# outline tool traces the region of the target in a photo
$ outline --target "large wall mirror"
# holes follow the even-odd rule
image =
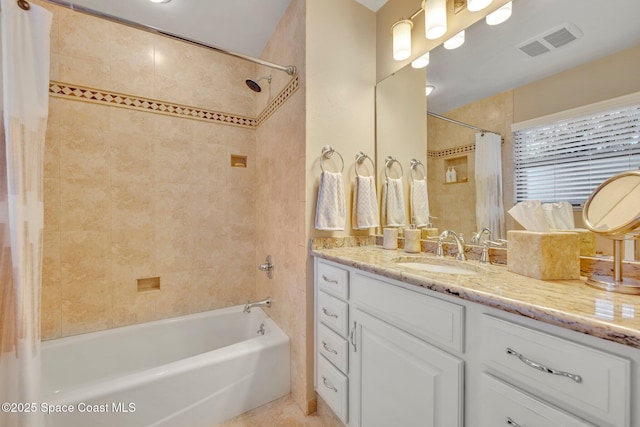
[[[451,229],[464,233],[468,241],[477,227],[475,213],[475,138],[476,130],[448,122],[426,114],[409,123],[404,112],[395,124],[398,108],[408,108],[408,85],[424,99],[424,84],[434,85],[435,89],[426,99],[426,110],[479,128],[497,132],[503,137],[502,152],[503,199],[505,211],[513,206],[513,145],[512,124],[640,91],[640,79],[636,78],[640,65],[640,27],[634,17],[640,16],[640,1],[624,0],[606,6],[595,0],[513,0],[513,14],[509,20],[497,26],[489,26],[482,19],[466,30],[465,44],[454,50],[446,50],[442,45],[430,51],[430,63],[426,69],[415,70],[408,66],[379,83],[376,96],[377,132],[377,161],[379,172],[384,165],[383,156],[411,152],[426,158],[431,214],[439,218],[434,223],[440,229]],[[456,182],[446,182],[446,172],[451,166],[457,168]],[[403,87],[404,93],[395,98],[386,94],[393,87]],[[520,227],[505,213],[507,230]],[[424,140],[403,137],[409,135],[426,134]],[[575,212],[576,226],[581,227],[581,212]],[[425,113],[424,105],[412,100],[418,110]]]

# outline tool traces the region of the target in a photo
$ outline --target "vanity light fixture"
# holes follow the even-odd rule
[[[422,8],[425,14],[425,34],[426,38],[431,40],[436,39],[444,35],[447,30],[447,15],[446,11],[447,7],[447,0],[424,0],[422,4]]]
[[[435,88],[435,86],[429,84],[425,86],[425,95],[428,96],[429,96],[430,92],[431,94]]]
[[[413,25],[412,21],[408,19],[402,19],[394,24],[391,28],[393,40],[393,56],[394,60],[399,61],[405,60],[411,56],[411,32]]]
[[[493,0],[467,0],[467,9],[471,12],[476,12],[481,10],[485,8],[491,4]]]
[[[500,24],[504,22],[510,18],[512,14],[512,0],[495,11],[487,15],[485,19],[488,25],[496,25]]]
[[[444,48],[450,50],[455,49],[459,47],[464,43],[465,39],[465,32],[463,29],[462,31],[453,36],[447,40],[443,43]]]
[[[411,66],[414,68],[423,68],[429,65],[430,59],[429,52],[428,52],[423,55],[413,61],[412,60]]]

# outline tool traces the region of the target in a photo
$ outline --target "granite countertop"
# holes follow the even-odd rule
[[[402,282],[506,311],[547,323],[640,349],[640,296],[608,292],[590,287],[581,280],[544,281],[509,272],[504,265],[484,265],[474,261],[456,261],[451,258],[441,260],[428,253],[410,254],[400,250],[385,250],[381,246],[370,245],[357,247],[311,248],[311,255]],[[412,261],[420,258],[453,266],[460,266],[477,271],[476,275],[447,274],[421,271],[403,267],[397,261],[400,257],[405,261]]]

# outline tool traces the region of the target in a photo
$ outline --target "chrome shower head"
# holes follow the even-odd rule
[[[259,93],[262,89],[259,83],[262,80],[267,80],[270,85],[272,79],[272,75],[267,75],[259,78],[255,80],[247,79],[245,82],[248,87],[255,92]]]

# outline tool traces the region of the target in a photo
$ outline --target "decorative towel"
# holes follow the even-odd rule
[[[377,199],[377,195],[375,185],[375,181],[373,176],[356,176],[353,198],[352,221],[352,228],[357,230],[377,227],[380,226]]]
[[[382,203],[382,208],[383,224],[386,226],[406,226],[406,213],[404,199],[403,183],[402,178],[387,178],[386,182],[383,188]]]
[[[412,222],[418,227],[425,227],[429,222],[429,217],[430,215],[427,188],[427,183],[425,179],[415,180],[415,179],[411,181],[410,194],[410,205]]]
[[[346,217],[344,186],[342,173],[322,171],[320,180],[316,210],[315,224],[315,228],[319,230],[344,230]]]

